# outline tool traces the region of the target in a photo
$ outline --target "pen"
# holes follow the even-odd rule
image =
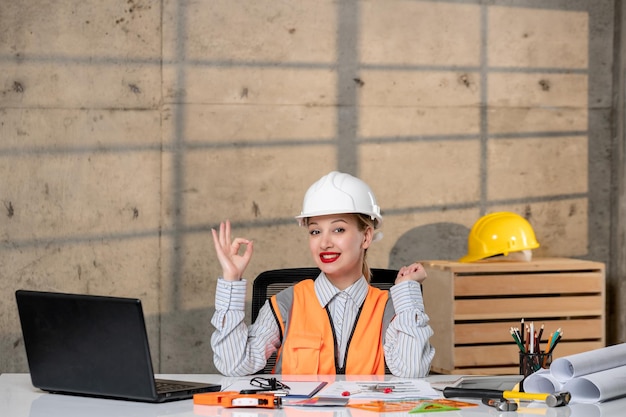
[[[391,384],[376,384],[373,388],[373,390],[380,392],[387,393],[391,393],[396,388],[395,385]]]
[[[365,391],[372,392],[372,391],[386,393],[384,394],[392,393],[394,388],[396,388],[392,385],[378,384],[376,385],[377,386],[369,387],[365,390],[347,391],[347,390],[342,392],[341,395],[345,397],[345,396],[349,396],[357,394]]]

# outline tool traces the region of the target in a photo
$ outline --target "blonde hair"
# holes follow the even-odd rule
[[[370,216],[358,213],[354,215],[356,216],[357,224],[359,231],[364,232],[371,226],[372,233],[374,233],[376,222]],[[364,251],[363,258],[362,272],[364,276],[368,283],[371,281],[372,272],[367,261],[367,247]]]

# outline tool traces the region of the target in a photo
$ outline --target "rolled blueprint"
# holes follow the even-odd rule
[[[550,370],[552,376],[561,382],[565,382],[576,377],[621,366],[626,365],[626,343],[593,350],[556,359],[551,363]]]

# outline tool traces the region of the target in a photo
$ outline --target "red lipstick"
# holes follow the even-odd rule
[[[339,258],[340,254],[336,252],[323,252],[319,255],[322,263],[330,263],[334,262]]]

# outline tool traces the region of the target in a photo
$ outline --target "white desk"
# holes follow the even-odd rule
[[[0,379],[0,415],[10,417],[173,417],[217,416],[224,417],[374,417],[381,416],[390,417],[411,416],[416,417],[423,414],[393,413],[379,413],[343,407],[321,408],[286,407],[279,409],[247,408],[225,408],[214,406],[194,406],[192,399],[162,404],[150,404],[134,402],[70,396],[44,393],[32,386],[29,374],[1,374]],[[501,412],[481,404],[477,407],[467,408],[456,411],[449,411],[424,414],[435,417],[517,417],[521,416],[528,417],[544,416],[549,417],[623,417],[626,413],[626,398],[600,404],[571,404],[565,407],[548,408],[536,402],[523,404],[516,412]],[[216,375],[159,375],[159,377],[217,383],[227,385],[235,379]],[[469,402],[476,402],[472,400],[460,399]]]

